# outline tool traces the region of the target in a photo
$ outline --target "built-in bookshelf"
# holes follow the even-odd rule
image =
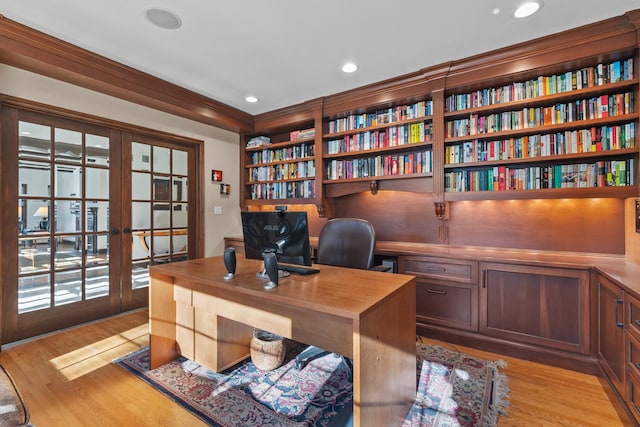
[[[323,146],[324,184],[352,182],[360,180],[396,179],[410,177],[431,176],[433,172],[433,125],[432,121],[433,105],[432,100],[423,100],[409,104],[404,104],[360,114],[351,114],[328,120],[326,124],[327,131],[323,136]]]
[[[281,133],[271,136],[261,135],[250,138],[245,144],[244,183],[246,188],[245,197],[245,204],[260,204],[276,202],[297,203],[314,203],[316,198],[315,128],[295,129],[287,133]]]
[[[496,87],[478,89],[461,93],[449,93],[445,100],[444,175],[444,189],[447,201],[484,198],[529,197],[525,191],[536,191],[535,197],[561,197],[564,190],[571,189],[571,197],[581,196],[575,189],[584,189],[583,197],[591,197],[593,187],[609,188],[600,194],[618,197],[637,195],[638,181],[638,150],[636,145],[638,120],[637,102],[638,80],[634,66],[634,58],[602,63],[558,74],[545,75]],[[498,192],[511,192],[508,196],[491,194]]]

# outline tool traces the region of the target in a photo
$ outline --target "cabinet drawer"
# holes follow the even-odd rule
[[[640,341],[639,341],[629,334],[627,337],[627,341],[628,357],[627,363],[628,369],[632,371],[638,377],[640,377]]]
[[[476,261],[461,260],[457,260],[445,258],[421,257],[401,257],[400,262],[401,272],[421,277],[473,284],[477,284],[478,280],[478,265]]]
[[[632,372],[627,372],[627,391],[626,402],[629,409],[636,421],[640,423],[640,380],[638,380],[638,376],[633,374]]]
[[[416,285],[416,315],[418,323],[434,324],[454,328],[474,331],[478,331],[478,294],[477,286],[457,284],[438,284],[427,281],[417,280]]]
[[[640,300],[628,294],[625,294],[625,299],[627,306],[627,326],[626,324],[627,329],[636,339],[640,340]]]

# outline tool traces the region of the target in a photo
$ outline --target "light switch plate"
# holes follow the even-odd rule
[[[217,215],[221,215],[222,213],[222,206],[214,206],[214,214]]]

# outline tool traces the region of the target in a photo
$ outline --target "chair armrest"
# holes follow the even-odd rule
[[[390,270],[391,268],[390,266],[384,265],[377,265],[372,267],[371,266],[370,270],[373,271],[385,272]]]

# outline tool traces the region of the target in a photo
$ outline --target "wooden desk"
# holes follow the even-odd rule
[[[221,257],[199,259],[151,267],[150,302],[149,306],[150,326],[151,369],[166,363],[181,354],[216,371],[224,369],[248,356],[253,327],[266,330],[352,358],[354,372],[354,426],[400,426],[415,399],[416,384],[415,333],[415,276],[384,273],[319,265],[320,273],[308,276],[293,275],[281,279],[278,287],[267,291],[262,288],[264,281],[254,275],[263,265],[258,261],[245,259],[239,255],[236,277],[228,282],[222,279],[226,271]]]

